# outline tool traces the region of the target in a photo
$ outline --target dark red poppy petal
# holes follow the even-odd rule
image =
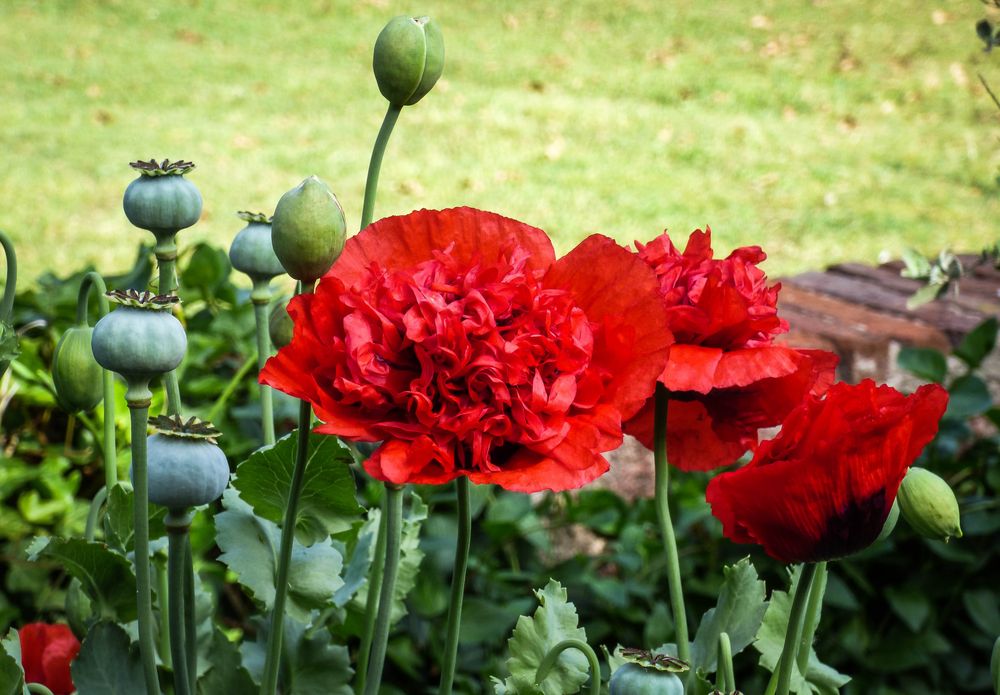
[[[22,667],[24,671],[27,682],[43,682],[44,674],[42,663],[43,652],[48,640],[48,633],[51,626],[43,623],[31,623],[25,625],[18,630],[21,652]]]
[[[76,657],[80,649],[80,643],[71,632],[68,636],[52,640],[44,651],[42,658],[42,668],[46,678],[42,682],[52,691],[53,695],[70,695],[75,689],[71,674],[71,663]]]
[[[601,235],[591,235],[565,256],[554,263],[544,278],[545,286],[569,290],[590,321],[600,327],[592,361],[599,365],[605,365],[613,377],[606,388],[624,420],[631,417],[652,394],[656,379],[666,364],[668,347],[673,341],[667,326],[666,313],[657,292],[658,284],[654,273],[640,258],[611,239]]]
[[[406,484],[439,485],[450,481],[459,475],[450,454],[433,443],[429,437],[420,437],[413,441],[389,440],[376,450],[364,463],[365,470],[376,479],[401,485]]]
[[[25,675],[26,682],[43,684],[53,691],[54,695],[69,695],[75,690],[70,673],[70,664],[79,651],[80,643],[67,625],[58,624],[32,623],[24,626],[18,630],[20,640],[22,665]]]
[[[508,490],[527,493],[549,490],[556,492],[578,488],[591,482],[605,473],[610,467],[602,455],[591,453],[590,465],[581,467],[567,468],[555,459],[522,449],[498,470],[487,472],[472,472],[468,473],[470,481],[476,484],[496,484]]]
[[[451,249],[449,255],[461,265],[467,265],[479,258],[487,265],[495,263],[503,251],[516,244],[530,252],[529,268],[540,271],[546,268],[556,259],[549,237],[541,230],[518,221],[493,213],[466,207],[443,210],[420,210],[406,215],[387,217],[373,223],[346,242],[345,249],[326,276],[339,278],[349,287],[364,277],[373,264],[390,269],[411,268],[432,258],[434,253]]]

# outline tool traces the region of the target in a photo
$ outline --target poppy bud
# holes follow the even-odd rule
[[[68,412],[87,411],[91,410],[103,399],[103,370],[96,360],[92,348],[92,339],[93,329],[88,326],[75,326],[66,330],[56,348],[53,358],[52,371],[53,383],[60,406]]]
[[[414,105],[431,90],[442,74],[444,62],[444,48],[443,37],[437,23],[428,17],[413,18],[406,16],[400,16],[391,20],[383,29],[376,40],[373,59],[373,68],[380,92],[394,106]]]
[[[346,223],[343,211],[336,197],[322,181],[311,175],[295,188],[285,193],[278,202],[271,224],[271,242],[275,253],[288,274],[292,277],[305,283],[314,282],[328,271],[343,249],[346,238]]]
[[[293,322],[287,311],[287,302],[279,302],[274,307],[271,312],[269,319],[269,333],[272,344],[279,349],[286,346],[291,342],[293,333]]]
[[[960,518],[958,503],[953,491],[944,480],[927,469],[919,468],[910,468],[900,486],[897,497],[902,515],[916,532],[928,538],[947,541],[951,537],[961,537]]]

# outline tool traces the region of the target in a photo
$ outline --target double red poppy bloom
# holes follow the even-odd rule
[[[80,643],[66,624],[29,623],[18,630],[21,652],[21,657],[26,683],[38,683],[44,685],[56,695],[70,695],[75,689],[71,676],[70,666],[80,649]]]
[[[738,248],[724,259],[713,259],[710,231],[693,231],[682,254],[665,233],[645,245],[637,243],[638,256],[655,271],[675,342],[659,380],[670,393],[667,424],[667,441],[670,463],[684,470],[708,470],[733,463],[757,442],[758,429],[777,425],[809,393],[822,393],[833,381],[837,357],[825,351],[801,350],[773,344],[774,337],[788,330],[788,324],[778,317],[776,304],[780,285],[769,286],[765,274],[756,266],[767,257],[758,246]],[[655,410],[651,398],[625,428],[652,449]]]
[[[724,535],[738,543],[760,543],[769,555],[783,562],[813,562],[845,556],[865,548],[878,537],[907,469],[935,435],[949,398],[946,391],[937,384],[923,386],[910,396],[868,380],[857,385],[835,384],[823,399],[811,396],[789,415],[776,438],[761,443],[750,463],[735,471],[721,474],[709,481],[706,496],[714,514],[722,522]]]
[[[294,322],[293,341],[267,362],[260,381],[311,403],[322,423],[316,430],[358,441],[383,441],[364,466],[373,477],[393,483],[441,484],[464,474],[474,483],[494,483],[516,491],[563,490],[585,485],[609,468],[601,453],[621,444],[623,421],[635,414],[652,393],[656,378],[663,371],[671,338],[655,275],[641,259],[604,236],[593,235],[558,261],[546,233],[514,220],[467,207],[381,219],[347,241],[344,252],[313,294],[299,295],[287,307]]]

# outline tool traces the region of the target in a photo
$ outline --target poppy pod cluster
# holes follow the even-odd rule
[[[758,543],[774,558],[784,562],[817,562],[849,555],[870,545],[879,535],[908,468],[935,435],[949,397],[940,385],[925,385],[910,396],[868,380],[857,385],[835,384],[823,398],[809,397],[788,416],[776,438],[761,443],[750,463],[736,471],[720,474],[710,481],[706,495],[714,515],[722,521],[724,534],[737,543]]]
[[[467,208],[440,211],[422,211],[378,221],[347,241],[343,253],[313,294],[298,295],[287,307],[294,322],[293,340],[265,365],[261,382],[311,403],[322,423],[316,430],[358,441],[383,441],[364,465],[372,476],[391,483],[441,484],[463,475],[476,483],[494,483],[516,491],[564,490],[584,485],[608,470],[602,454],[622,443],[622,424],[651,396],[657,376],[664,370],[671,338],[653,271],[636,256],[606,237],[593,235],[559,260],[543,231],[495,214]]]
[[[777,425],[808,393],[820,394],[833,383],[837,356],[819,350],[801,350],[773,344],[774,337],[788,330],[787,322],[777,316],[777,300],[780,284],[771,285],[757,265],[767,257],[758,246],[738,248],[724,259],[713,258],[710,229],[693,231],[682,253],[665,233],[645,245],[637,242],[638,256],[655,271],[675,343],[670,347],[669,361],[658,379],[670,393],[667,434],[670,463],[684,470],[707,470],[731,464],[756,443],[758,429]],[[652,449],[654,419],[652,398],[627,425],[626,430]]]

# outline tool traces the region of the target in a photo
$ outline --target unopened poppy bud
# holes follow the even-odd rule
[[[287,311],[287,302],[279,302],[272,310],[269,319],[269,333],[272,344],[279,349],[286,346],[291,342],[293,334],[293,322]]]
[[[278,202],[271,224],[271,242],[275,253],[288,274],[292,277],[306,283],[311,283],[324,275],[341,253],[346,239],[346,223],[343,211],[337,199],[327,186],[315,176],[310,176],[295,188],[285,193]]]
[[[428,17],[413,18],[406,16],[400,16],[391,20],[383,29],[376,40],[373,59],[373,68],[380,92],[394,106],[414,105],[431,90],[442,74],[444,62],[444,46],[442,33],[436,22]]]
[[[961,537],[960,516],[957,500],[950,486],[941,478],[927,469],[919,468],[910,468],[900,486],[897,497],[902,515],[916,532],[928,538],[947,541],[951,537]]]
[[[66,330],[57,346],[53,357],[52,372],[53,382],[59,404],[68,412],[87,411],[91,410],[103,399],[103,370],[96,360],[92,348],[93,327],[85,326],[75,326]]]

